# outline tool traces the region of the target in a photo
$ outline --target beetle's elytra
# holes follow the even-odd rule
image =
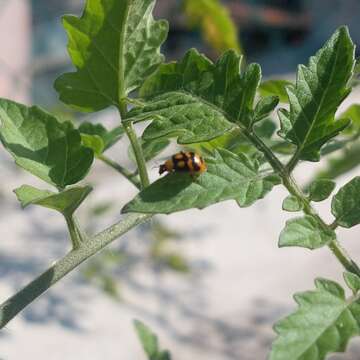
[[[170,159],[166,160],[164,164],[160,165],[159,170],[160,175],[166,172],[188,172],[191,176],[198,175],[206,171],[207,169],[206,163],[200,155],[194,152],[185,152],[181,151],[181,152],[174,154]]]

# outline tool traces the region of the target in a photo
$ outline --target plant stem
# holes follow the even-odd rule
[[[284,166],[283,165],[269,147],[253,132],[246,129],[242,129],[244,134],[257,149],[263,153],[267,160],[274,170],[276,172],[282,177],[283,177],[287,176],[287,172]]]
[[[97,158],[102,161],[106,164],[111,167],[122,175],[136,187],[141,190],[141,184],[136,175],[132,173],[128,170],[106,156],[102,154]]]
[[[127,97],[123,99],[126,103],[142,107],[146,106],[145,105],[145,103],[141,101],[140,101],[137,99]]]
[[[275,155],[259,137],[253,132],[244,128],[243,131],[244,135],[253,143],[256,148],[262,152],[274,170],[282,179],[283,184],[287,189],[291,195],[295,196],[303,206],[303,212],[308,215],[316,219],[325,232],[333,232],[333,224],[329,225],[325,223],[312,206],[309,200],[297,184],[290,174],[291,168],[290,166],[285,167],[278,159]],[[355,263],[341,246],[335,238],[328,245],[329,248],[346,270],[356,274],[360,276],[360,269],[356,263]]]
[[[125,133],[126,132],[132,146],[132,147],[134,153],[138,168],[141,181],[142,188],[143,188],[147,187],[150,183],[147,171],[146,164],[143,154],[142,148],[139,142],[136,134],[133,128],[133,127],[132,123],[128,123],[124,124]]]
[[[360,270],[359,266],[355,263],[347,253],[345,249],[341,246],[337,240],[336,239],[334,240],[328,244],[328,246],[333,253],[337,258],[346,270],[360,276]]]
[[[86,242],[82,243],[80,247],[69,252],[66,256],[59,260],[43,273],[14,295],[0,305],[0,329],[2,328],[23,309],[71,271],[87,259],[102,249],[114,240],[130,230],[134,227],[150,219],[152,215],[148,214],[130,214],[121,221],[113,225],[107,229],[90,238]]]
[[[79,249],[84,242],[85,242],[86,238],[85,234],[82,232],[74,215],[65,215],[65,218],[69,232],[71,241],[72,243],[72,247],[75,251],[75,249]]]
[[[334,222],[329,225],[331,229],[336,230],[336,229],[338,226],[337,219],[336,219],[333,221]]]
[[[147,171],[145,158],[144,157],[142,147],[140,143],[134,130],[132,122],[123,122],[124,129],[128,137],[132,147],[135,157],[137,165],[139,172],[141,183],[142,188],[147,187],[150,183]],[[127,107],[126,103],[123,99],[120,103],[119,109],[120,115],[122,120],[125,119],[127,111]]]
[[[298,163],[299,159],[297,151],[292,158],[291,158],[286,166],[287,171],[290,173],[292,172]]]
[[[0,306],[0,329],[2,328],[23,309],[57,282],[87,259],[102,249],[114,240],[122,235],[134,227],[146,221],[153,216],[150,214],[130,214],[126,218],[107,229],[92,237],[85,240],[73,216],[65,216],[69,230],[71,239],[73,244],[73,248],[66,256],[59,260],[43,273],[18,292],[4,302]],[[133,176],[124,169],[106,157],[100,159],[114,168],[128,178],[135,186],[144,188],[149,185],[149,181],[145,161],[143,156],[142,149],[131,123],[124,123],[124,129],[128,136],[134,152],[137,163],[141,181],[141,184],[137,181],[135,185]],[[121,117],[124,120],[126,113],[126,102],[121,102],[119,109]]]

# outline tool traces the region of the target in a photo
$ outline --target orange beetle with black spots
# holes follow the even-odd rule
[[[187,172],[192,176],[199,175],[207,170],[206,164],[202,157],[198,154],[194,152],[184,152],[182,151],[173,155],[170,159],[166,160],[164,164],[160,165],[159,172],[160,175],[166,172]]]

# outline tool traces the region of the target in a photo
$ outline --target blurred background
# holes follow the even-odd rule
[[[239,209],[234,202],[221,203],[202,211],[194,210],[162,217],[131,232],[77,270],[31,305],[0,334],[0,360],[15,360],[23,358],[44,360],[71,359],[145,359],[132,327],[132,319],[137,318],[148,324],[159,334],[162,344],[171,350],[175,359],[220,360],[254,360],[265,359],[273,337],[272,324],[294,308],[291,294],[313,287],[313,278],[321,276],[341,281],[341,268],[326,248],[312,252],[302,249],[277,249],[277,237],[289,215],[281,212],[281,201],[287,195],[282,188],[276,188],[266,199],[258,202],[249,209]],[[189,47],[196,47],[213,59],[226,49],[232,48],[244,54],[247,62],[261,63],[264,78],[294,80],[297,63],[304,63],[321,47],[338,26],[346,24],[355,43],[360,44],[360,2],[356,0],[158,0],[154,17],[168,19],[170,24],[169,38],[162,50],[168,60],[180,58]],[[112,126],[117,122],[111,110],[85,115],[74,113],[61,104],[52,85],[57,75],[72,69],[66,50],[67,38],[59,20],[64,13],[80,14],[85,0],[0,0],[0,96],[30,104],[34,103],[74,121],[88,120]],[[37,180],[15,168],[12,159],[2,150],[0,156],[0,290],[1,302],[67,252],[67,233],[61,216],[42,208],[31,207],[23,212],[12,193],[13,189],[25,183],[37,186]],[[99,231],[118,219],[121,206],[136,193],[136,189],[103,164],[97,164],[86,181],[94,184],[95,190],[78,215],[89,233]],[[302,164],[296,172],[297,177],[304,185],[321,171],[338,180],[339,186],[360,172],[360,145],[354,141],[335,156],[318,164]],[[339,230],[339,236],[356,260],[360,261],[359,229]],[[126,141],[122,142],[110,150],[110,157],[133,168]],[[359,359],[359,348],[355,341],[346,355],[335,356],[331,359]],[[316,206],[330,222],[329,200]],[[360,102],[359,92],[355,89],[342,110],[352,103]],[[166,152],[152,164],[151,177],[156,180],[158,163]]]

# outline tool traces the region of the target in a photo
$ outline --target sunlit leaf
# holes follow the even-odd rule
[[[310,249],[316,249],[321,247],[327,244],[336,238],[336,236],[334,232],[328,229],[324,229],[312,216],[305,215],[304,217],[300,217],[288,220],[285,227],[282,231],[280,235],[279,242],[279,247],[283,247],[294,246],[304,247]]]
[[[301,211],[303,207],[302,203],[301,203],[297,197],[293,196],[287,196],[284,200],[282,204],[282,209],[289,212],[294,212]]]
[[[356,177],[342,187],[333,198],[331,207],[332,209],[332,213],[335,217],[338,225],[347,228],[354,226],[360,223],[360,177]]]
[[[79,187],[72,187],[58,193],[45,190],[40,190],[34,187],[28,185],[24,185],[14,190],[15,193],[23,208],[29,205],[38,205],[56,210],[65,215],[72,215],[76,209],[77,209],[92,190],[91,186]]]
[[[6,99],[0,99],[0,138],[4,146],[14,158],[17,164],[34,175],[51,184],[59,188],[64,188],[68,185],[75,184],[86,176],[93,162],[94,155],[92,150],[82,145],[79,131],[73,127],[72,123],[68,122],[60,122],[55,117],[36,106],[32,107],[28,107]]]
[[[268,176],[262,177],[259,173],[258,163],[251,161],[248,157],[243,154],[236,155],[224,149],[219,149],[213,157],[206,158],[206,162],[208,167],[207,171],[196,178],[192,178],[188,173],[172,173],[158,180],[139,193],[134,199],[123,208],[123,212],[158,213],[163,213],[168,214],[174,212],[193,208],[197,208],[201,209],[218,202],[233,199],[242,207],[249,206],[257,200],[263,198],[279,181],[278,177],[274,176]]]
[[[324,279],[315,280],[316,290],[296,294],[294,298],[299,307],[295,312],[277,323],[274,328],[279,337],[273,343],[270,360],[324,360],[327,354],[337,352],[344,352],[349,341],[354,336],[360,334],[360,305],[358,297],[353,297],[346,300],[343,288],[338,284],[332,281]]]
[[[346,283],[353,292],[355,294],[357,294],[360,290],[360,280],[359,276],[353,273],[349,272],[345,272],[344,275],[344,279]]]
[[[326,199],[330,196],[336,185],[337,184],[333,181],[328,179],[318,179],[311,183],[310,187],[309,188],[309,199],[313,201],[318,202],[322,201]]]
[[[267,97],[261,98],[259,102],[257,104],[254,110],[254,122],[258,122],[258,121],[262,120],[270,115],[279,103],[279,98],[276,96],[269,96]]]
[[[73,16],[65,16],[62,21],[67,32],[69,41],[68,50],[76,72],[63,74],[55,81],[55,88],[59,93],[61,101],[82,111],[97,111],[112,105],[118,106],[121,99],[141,85],[143,80],[164,60],[158,49],[167,37],[168,26],[166,21],[153,21],[152,12],[156,0],[87,0],[84,12],[80,18]]]
[[[109,148],[113,145],[120,140],[124,133],[124,130],[122,126],[118,126],[110,130],[106,129],[103,125],[99,124],[95,124],[88,122],[83,122],[78,128],[81,134],[100,137],[103,143],[103,152]]]
[[[289,86],[293,85],[293,83],[289,81],[285,80],[268,80],[263,82],[262,82],[259,87],[259,92],[262,96],[266,97],[267,96],[277,96],[282,103],[288,103],[289,101],[288,96],[286,91],[286,87]]]
[[[354,64],[354,45],[350,38],[346,27],[340,27],[324,46],[315,56],[310,58],[308,66],[300,65],[298,71],[296,85],[292,87],[287,87],[290,105],[290,112],[281,112],[280,117],[282,124],[281,135],[298,147],[295,158],[312,161],[318,161],[320,156],[320,148],[329,140],[335,136],[349,124],[349,119],[340,119],[335,122],[335,112],[340,104],[349,93],[348,82],[351,77]]]
[[[101,137],[97,135],[95,135],[81,134],[82,145],[93,150],[94,154],[98,157],[99,156],[103,153],[104,149],[104,143]]]
[[[256,91],[260,81],[261,73],[259,65],[253,64],[249,65],[244,73],[240,74],[240,66],[241,58],[234,51],[229,51],[223,54],[215,64],[195,50],[190,50],[180,62],[161,65],[155,73],[147,79],[140,91],[140,95],[144,97],[148,103],[144,106],[135,108],[128,113],[128,121],[141,121],[145,119],[153,119],[152,123],[147,127],[143,135],[144,140],[167,136],[178,136],[178,142],[184,144],[207,141],[222,135],[233,128],[233,123],[239,123],[246,127],[251,127],[254,120],[253,108]]]

